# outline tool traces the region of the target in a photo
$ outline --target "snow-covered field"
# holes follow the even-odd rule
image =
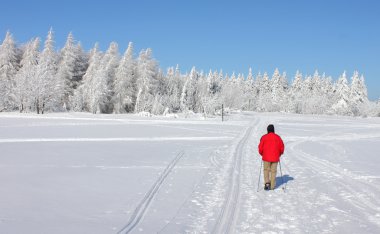
[[[129,115],[93,115],[84,113],[38,115],[0,114],[0,233],[215,233],[380,233],[380,160],[379,156],[380,132],[380,119],[324,116],[308,116],[284,114],[244,113],[230,114],[224,123],[219,119],[144,117]],[[261,182],[257,193],[261,161],[257,153],[258,141],[269,123],[273,123],[285,142],[286,149],[281,163],[283,176],[277,178],[278,189],[272,191],[263,191]]]

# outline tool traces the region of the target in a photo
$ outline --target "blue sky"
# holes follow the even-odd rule
[[[313,74],[316,69],[336,79],[345,70],[350,77],[355,69],[364,74],[370,99],[375,100],[380,99],[380,0],[327,0],[309,1],[305,0],[251,1],[194,0],[190,1],[159,0],[133,0],[82,1],[78,0],[48,1],[37,0],[33,1],[2,1],[0,19],[0,31],[4,36],[7,29],[11,32],[18,43],[24,43],[37,36],[45,39],[48,29],[53,27],[57,49],[62,47],[69,32],[73,33],[76,40],[80,41],[85,49],[89,50],[98,41],[102,50],[106,50],[111,41],[116,41],[122,54],[131,40],[134,44],[136,56],[142,48],[151,48],[162,69],[179,64],[182,72],[189,71],[193,65],[199,70],[221,70],[230,74],[234,72],[247,74],[248,68],[252,67],[254,73],[267,71],[271,75],[276,67],[282,72],[286,71],[290,82],[298,69],[304,74]]]

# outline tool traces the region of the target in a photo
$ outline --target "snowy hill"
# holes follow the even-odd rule
[[[380,118],[361,118],[244,112],[230,114],[223,123],[220,119],[145,117],[130,115],[51,114],[41,116],[29,114],[0,114],[0,233],[234,233],[380,233],[380,163],[378,145],[380,141]],[[274,191],[263,191],[262,178],[257,192],[261,160],[257,152],[258,141],[269,123],[275,124],[276,132],[284,139],[286,150],[281,162],[283,178],[278,170],[277,187]]]

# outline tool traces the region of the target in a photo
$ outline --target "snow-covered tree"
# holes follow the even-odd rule
[[[302,74],[297,70],[293,81],[290,88],[288,96],[289,96],[289,101],[287,106],[287,110],[290,112],[295,113],[301,113],[302,111],[302,106],[303,98],[302,93],[303,81]]]
[[[181,91],[183,84],[182,85],[183,80],[178,64],[175,69],[173,67],[169,68],[166,75],[167,83],[167,93],[165,98],[164,99],[164,104],[167,108],[166,112],[169,113],[175,113],[180,111],[180,107]]]
[[[258,99],[257,110],[260,111],[272,111],[273,106],[272,103],[272,91],[271,82],[267,73],[265,72],[262,77],[260,73],[259,77],[257,78],[258,84]]]
[[[224,106],[229,109],[242,109],[245,102],[244,99],[244,95],[242,91],[243,91],[245,83],[243,75],[239,74],[236,77],[235,73],[232,73],[231,77],[227,76],[225,82],[223,82],[223,85],[221,89],[221,94]]]
[[[367,111],[366,112],[369,116],[380,117],[380,99],[375,102],[371,102],[368,104],[369,106]]]
[[[7,32],[5,38],[3,42],[0,46],[0,94],[1,92],[0,101],[0,112],[6,110],[11,111],[17,106],[15,98],[15,76],[18,69],[18,62],[17,51],[15,43],[13,38],[9,31]]]
[[[203,112],[205,116],[210,115],[214,115],[216,110],[220,109],[222,104],[220,99],[221,87],[220,82],[219,75],[217,71],[213,72],[210,70],[207,77],[199,79],[198,82],[198,93],[197,97],[198,109],[199,112]]]
[[[334,89],[332,79],[330,76],[328,78],[324,73],[322,76],[320,85],[321,95],[328,96],[330,98],[331,95],[333,95]]]
[[[70,101],[71,105],[73,111],[77,112],[81,112],[85,110],[85,106],[84,91],[84,87],[83,85],[79,85],[74,91],[73,97],[72,97]]]
[[[31,91],[32,96],[34,105],[34,109],[38,114],[41,113],[43,114],[46,110],[54,111],[58,109],[58,104],[62,98],[61,93],[59,92],[62,88],[61,83],[57,80],[56,76],[57,70],[57,55],[54,48],[53,32],[51,28],[45,41],[44,48],[40,56],[38,63],[36,74],[32,82]]]
[[[58,66],[57,77],[57,81],[60,83],[62,100],[62,104],[64,109],[70,110],[69,98],[73,95],[75,83],[74,78],[74,72],[76,65],[76,61],[78,56],[76,52],[77,52],[72,33],[69,33],[65,45],[60,52],[60,60]]]
[[[368,102],[367,91],[367,89],[364,81],[364,77],[363,75],[359,77],[359,75],[358,71],[355,71],[352,77],[351,88],[351,101],[356,104],[360,104]]]
[[[328,110],[330,110],[332,105],[333,105],[334,95],[334,91],[332,79],[331,77],[327,77],[325,76],[327,75],[323,74],[320,82],[319,93],[320,98],[319,99],[319,105],[321,109],[317,114],[324,114],[328,113]]]
[[[339,78],[335,86],[335,102],[332,107],[332,110],[337,114],[347,115],[351,115],[352,114],[350,106],[350,99],[351,89],[350,89],[346,75],[345,71]]]
[[[376,111],[379,105],[368,100],[364,77],[355,71],[349,85],[345,72],[333,85],[332,78],[315,71],[314,75],[303,77],[298,70],[290,88],[287,83],[286,74],[275,70],[271,79],[265,71],[264,76],[259,72],[254,80],[251,67],[246,80],[244,74],[232,75],[210,70],[206,75],[203,71],[197,72],[194,67],[189,74],[181,74],[178,68],[169,68],[165,75],[152,57],[150,49],[142,50],[137,59],[133,59],[133,47],[131,42],[122,58],[119,58],[118,45],[113,42],[104,54],[96,47],[87,54],[79,43],[75,43],[72,33],[68,35],[65,46],[57,53],[54,49],[53,33],[50,29],[42,52],[39,52],[39,39],[33,40],[25,45],[17,47],[9,31],[0,47],[0,111],[34,111],[38,112],[70,110],[97,113],[115,113],[148,112],[154,114],[160,114],[181,112],[195,112],[202,113],[206,116],[216,114],[221,105],[231,109],[265,111],[285,111],[298,113],[319,114],[364,115],[377,116]]]
[[[114,113],[124,113],[133,112],[136,102],[136,63],[133,57],[133,46],[132,42],[130,42],[126,51],[125,52],[115,73],[115,79],[114,102]]]
[[[251,67],[249,70],[242,92],[243,90],[243,97],[244,101],[243,105],[243,109],[250,110],[252,111],[254,107],[254,103],[257,102],[257,90]]]
[[[250,107],[251,110],[258,111],[260,103],[260,86],[263,78],[260,71],[253,80],[252,93],[252,94],[250,97],[249,103]]]
[[[88,69],[83,77],[83,86],[82,90],[83,94],[83,99],[76,97],[75,100],[83,100],[84,109],[88,109],[91,113],[111,113],[113,110],[113,105],[112,100],[114,93],[114,86],[115,74],[118,64],[119,60],[118,51],[118,47],[116,43],[112,42],[106,53],[103,56],[98,50],[98,45],[96,44],[94,49],[90,52]]]
[[[112,113],[113,109],[113,103],[112,98],[114,95],[114,86],[116,70],[118,66],[119,62],[119,58],[118,47],[117,43],[111,42],[110,46],[104,55],[102,59],[97,77],[99,79],[98,83],[106,84],[98,87],[102,89],[99,93],[102,94],[100,99],[98,99],[102,101],[99,104],[101,114],[102,113]]]
[[[104,96],[100,92],[106,88],[102,88],[105,82],[101,82],[105,79],[101,79],[99,75],[101,71],[100,68],[102,57],[102,55],[98,48],[98,44],[96,44],[94,48],[91,50],[89,58],[89,66],[83,78],[83,83],[81,89],[83,94],[77,91],[77,95],[83,95],[83,97],[77,97],[74,99],[78,101],[83,100],[83,103],[76,103],[77,108],[78,107],[82,106],[83,110],[85,110],[95,114],[96,113],[100,112],[99,102],[102,101],[100,97]],[[100,87],[101,89],[97,88]]]
[[[236,79],[234,72],[233,74],[232,72],[231,78],[227,73],[224,79],[221,93],[222,99],[224,106],[224,108],[232,109],[234,105],[233,92],[234,87],[232,79]]]
[[[313,83],[313,91],[311,95],[312,97],[310,106],[313,106],[311,114],[321,114],[325,113],[329,109],[331,105],[330,96],[332,92],[331,88],[331,84],[329,80],[325,78],[324,74],[322,78],[319,74],[318,71],[315,71],[312,81]]]
[[[322,80],[317,70],[312,77],[310,76],[307,77],[304,83],[303,91],[302,112],[302,113],[313,114],[321,114],[325,113],[328,108],[327,105],[324,94],[322,91]]]
[[[166,101],[168,87],[168,83],[166,78],[161,69],[159,69],[157,73],[156,79],[157,84],[154,91],[153,92],[154,96],[154,100],[152,104],[152,108],[150,112],[151,113],[156,115],[160,115],[164,113],[166,110],[167,106],[165,101]]]
[[[200,76],[197,82],[197,94],[195,98],[196,107],[195,107],[194,111],[196,112],[203,113],[204,116],[207,116],[209,109],[208,111],[208,106],[212,101],[211,102],[212,96],[210,86],[213,78],[213,74],[211,70],[210,70],[207,76],[208,77]]]
[[[363,75],[359,77],[359,75],[358,71],[355,71],[351,79],[350,100],[352,108],[352,110],[354,115],[360,115],[360,114],[365,112],[368,107],[368,102],[367,89],[365,84],[364,77]]]
[[[314,95],[317,96],[321,96],[322,92],[321,94],[321,78],[318,71],[316,70],[313,76],[312,81],[312,90]]]
[[[86,72],[89,65],[89,58],[88,54],[84,51],[80,43],[78,43],[76,47],[77,47],[78,56],[76,61],[76,65],[74,70],[73,83],[74,95],[69,97],[69,99],[70,105],[74,111],[83,111],[85,107],[84,102],[84,98],[83,93],[84,95],[83,82],[83,78]]]
[[[280,75],[280,71],[276,68],[271,80],[272,92],[273,107],[272,111],[280,111],[285,109],[285,108],[287,97],[286,95],[288,87],[286,76],[286,74]]]
[[[31,107],[33,100],[30,99],[33,95],[31,88],[33,86],[32,82],[36,79],[36,74],[39,57],[39,52],[40,40],[41,39],[37,38],[26,44],[24,53],[23,54],[22,59],[20,63],[20,69],[16,75],[15,80],[15,95],[18,106],[19,111],[22,112],[28,110],[26,109]]]
[[[156,61],[152,57],[152,52],[150,48],[146,50],[142,50],[138,58],[137,65],[137,79],[136,84],[137,92],[135,110],[136,113],[143,112],[149,112],[151,113],[156,94],[154,93],[158,85],[157,78],[158,71],[157,69],[157,65]]]
[[[186,76],[186,80],[184,85],[183,86],[181,94],[180,103],[182,112],[186,112],[190,110],[193,111],[195,110],[196,102],[197,87],[196,89],[198,77],[199,75],[196,70],[195,67],[192,67],[190,74]]]

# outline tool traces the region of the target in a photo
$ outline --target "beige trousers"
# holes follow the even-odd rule
[[[271,184],[271,188],[272,190],[275,188],[276,184],[276,178],[277,166],[278,162],[268,162],[264,161],[264,177],[265,183],[269,183]]]

